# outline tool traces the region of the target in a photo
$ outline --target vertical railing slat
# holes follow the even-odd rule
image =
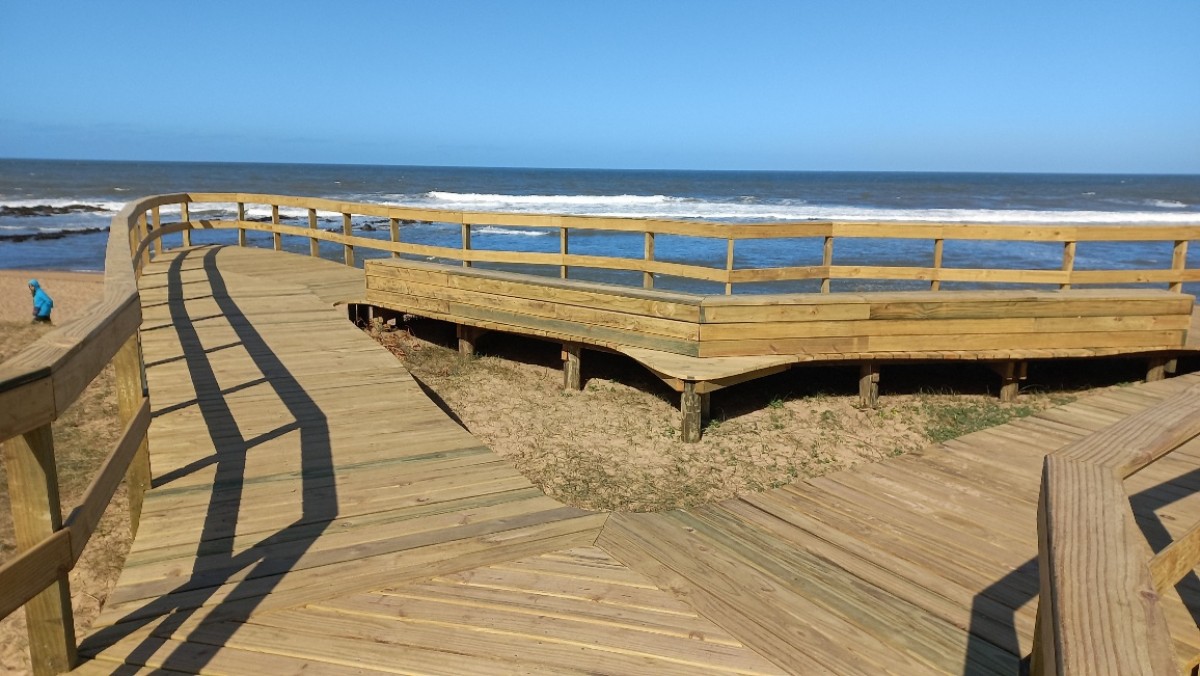
[[[344,263],[350,267],[355,267],[354,250],[354,246],[344,241],[343,245]],[[348,238],[352,233],[352,215],[349,213],[343,213],[343,227],[342,231],[344,236]]]
[[[564,227],[559,227],[560,250],[560,254],[563,258],[560,268],[560,278],[564,279],[568,278],[568,268],[565,259],[569,252],[568,228]]]
[[[237,229],[237,234],[238,246],[242,247],[246,247],[246,228],[240,225]],[[237,202],[237,219],[239,223],[245,222],[246,218],[245,213],[245,202]]]
[[[277,231],[272,231],[272,237],[273,249],[276,251],[282,251],[282,235]],[[271,204],[271,220],[273,227],[280,225],[279,206],[276,204]]]
[[[650,262],[655,261],[655,233],[647,230],[644,234],[644,260]],[[654,272],[645,271],[643,274],[643,287],[649,289],[654,287]]]
[[[1077,242],[1073,241],[1066,241],[1064,244],[1062,258],[1062,270],[1066,276],[1066,281],[1060,284],[1060,290],[1069,290],[1071,287],[1071,279],[1075,263]]]
[[[1188,240],[1177,240],[1174,244],[1172,255],[1172,269],[1176,274],[1180,274],[1186,270],[1188,244]],[[1173,292],[1182,293],[1183,289],[1183,284],[1182,280],[1178,278],[1171,282],[1169,288]]]
[[[934,277],[931,281],[930,286],[930,290],[939,292],[941,283],[940,276],[943,263],[944,243],[944,239],[939,238],[934,240],[934,257],[933,261]]]
[[[467,223],[463,223],[461,228],[462,262],[462,267],[472,267],[472,263],[468,258],[468,252],[472,249],[471,238],[471,224]]]
[[[144,397],[142,369],[142,359],[138,335],[134,333],[125,343],[115,356],[113,362],[116,373],[119,416],[124,424],[129,422],[137,413],[142,404]],[[144,435],[140,442],[139,447],[126,472],[129,504],[131,533],[136,535],[140,519],[145,491],[149,488],[151,480],[150,464],[147,439]]]
[[[190,223],[190,212],[188,202],[181,202],[181,222],[186,223]],[[184,247],[188,247],[192,246],[191,231],[190,227],[182,231],[182,242]]]
[[[833,247],[833,239],[832,235],[824,237],[822,265],[825,271],[825,275],[822,279],[821,288],[821,293],[829,293],[831,288],[831,277],[832,273],[830,269],[832,265]]]
[[[399,229],[399,218],[389,218],[389,229],[390,241],[394,244],[400,242]],[[400,252],[393,250],[391,253],[391,258],[400,258]]]
[[[314,208],[308,208],[308,226],[310,231],[316,231],[318,226],[318,221],[316,211]],[[310,257],[319,257],[319,239],[310,236],[309,241]]]
[[[14,533],[18,553],[31,549],[54,534],[62,525],[59,490],[51,425],[47,424],[1,442],[7,475]],[[78,663],[68,573],[63,569],[57,580],[25,605],[33,674],[58,674],[73,669]]]
[[[152,221],[153,231],[156,232],[161,228],[161,215],[159,205],[152,208]],[[163,252],[163,242],[161,237],[155,236],[154,247],[155,257],[157,258],[161,256]]]

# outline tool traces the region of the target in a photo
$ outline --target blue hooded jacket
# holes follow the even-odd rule
[[[34,289],[33,300],[34,316],[46,318],[50,317],[51,311],[53,307],[53,301],[49,295],[41,288],[39,282],[35,279],[31,279],[28,283]]]

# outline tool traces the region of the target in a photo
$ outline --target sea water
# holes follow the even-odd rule
[[[305,196],[436,209],[661,218],[738,223],[793,222],[824,220],[1030,224],[1200,224],[1200,175],[1170,175],[688,171],[605,170],[222,163],[0,160],[0,268],[102,269],[107,223],[125,202],[145,195],[176,192],[245,192]],[[1055,268],[1062,257],[1061,245],[1051,243],[947,242],[943,262],[948,267]],[[835,250],[835,265],[931,265],[933,255],[929,241],[838,240]],[[1075,268],[1170,267],[1170,243],[1080,243]],[[814,239],[739,241],[734,267],[769,267],[820,263],[820,243]],[[494,249],[557,252],[558,231],[478,226],[473,233],[473,247]],[[724,241],[658,236],[656,259],[724,268]],[[641,257],[640,234],[573,232],[571,253]],[[401,241],[455,247],[461,242],[459,226],[446,223],[405,223]],[[387,220],[356,217],[353,226],[360,236],[387,238]],[[573,269],[571,276],[640,284],[640,275]],[[30,216],[13,213],[18,208],[68,207],[79,204],[96,211]],[[835,283],[847,288],[928,288],[926,283],[844,281]],[[233,204],[192,212],[195,218],[233,218]],[[195,235],[194,242],[232,243],[232,232],[203,232]],[[737,291],[808,290],[802,281],[783,287],[739,285]],[[284,222],[307,225],[307,210],[281,208]],[[665,280],[658,286],[707,291],[704,282]],[[341,215],[321,212],[321,227],[341,230]],[[266,205],[250,205],[246,217],[264,219],[271,215]],[[287,249],[307,252],[307,240],[284,237]],[[1192,246],[1188,266],[1200,267],[1200,246]],[[323,254],[340,260],[340,247],[324,244]],[[269,243],[270,235],[249,232],[251,243]],[[386,255],[359,250],[362,256]]]

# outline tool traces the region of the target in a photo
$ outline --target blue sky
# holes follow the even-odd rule
[[[985,2],[944,1],[638,2],[218,2],[12,2],[0,6],[0,157],[632,168],[1131,172],[1200,173],[1200,4],[1197,0]]]

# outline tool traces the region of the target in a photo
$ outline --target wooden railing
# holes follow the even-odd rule
[[[572,267],[641,272],[643,287],[653,288],[657,276],[664,275],[721,284],[731,294],[735,284],[819,280],[821,292],[830,292],[834,280],[927,281],[929,289],[940,290],[943,283],[1006,283],[1065,289],[1081,285],[1162,285],[1179,292],[1185,283],[1200,282],[1200,268],[1188,265],[1188,244],[1200,239],[1200,224],[1171,226],[1125,225],[1048,226],[864,222],[817,222],[757,224],[729,224],[673,220],[449,211],[346,202],[316,198],[240,193],[190,193],[181,203],[185,242],[189,243],[187,228],[236,228],[241,245],[248,230],[270,232],[274,249],[281,249],[283,236],[307,238],[311,255],[318,255],[320,241],[341,245],[345,264],[354,265],[356,248],[458,262],[465,266],[480,263],[544,266],[567,278]],[[947,242],[1045,243],[1062,248],[1053,267],[1014,269],[995,267],[948,267],[943,264]],[[1164,242],[1170,245],[1169,259],[1155,268],[1077,269],[1076,260],[1080,243]],[[866,239],[927,240],[929,265],[840,264],[839,242]],[[781,267],[737,267],[738,244],[753,240],[807,240],[814,255],[810,264]],[[473,234],[479,227],[527,228],[558,234],[558,252],[539,252],[484,249],[473,246]],[[666,235],[724,242],[723,256],[707,265],[660,259],[656,246]],[[586,233],[618,233],[641,236],[641,257],[572,253],[571,243]],[[444,223],[460,226],[460,246],[438,246],[401,241],[401,224],[416,221]],[[236,220],[188,219],[189,203],[236,204]],[[389,240],[352,234],[354,216],[388,219]],[[307,225],[288,225],[280,217],[280,207],[307,209]],[[246,205],[270,206],[271,222],[246,221]],[[341,231],[318,229],[318,213],[340,215]],[[165,232],[179,231],[179,223],[169,223]],[[150,220],[158,225],[157,213]]]
[[[146,435],[150,419],[149,404],[144,392],[138,330],[142,319],[136,279],[144,262],[147,243],[145,213],[164,203],[180,203],[181,196],[162,196],[131,203],[113,218],[106,251],[103,300],[75,320],[56,329],[0,365],[0,438],[8,482],[17,553],[0,568],[0,619],[25,606],[34,674],[54,674],[75,667],[77,656],[68,577],[123,478],[127,479],[132,530],[136,532],[143,496],[151,479]],[[124,427],[78,504],[64,520],[61,513],[52,425],[110,362],[115,366],[119,412]]]
[[[1198,656],[1177,656],[1164,612],[1165,604],[1180,601],[1167,593],[1200,564],[1200,523],[1193,525],[1184,535],[1153,556],[1137,524],[1122,481],[1200,435],[1200,385],[1186,391],[1051,454],[1045,458],[1038,514],[1040,597],[1032,660],[1033,674],[1179,674],[1196,666]]]

